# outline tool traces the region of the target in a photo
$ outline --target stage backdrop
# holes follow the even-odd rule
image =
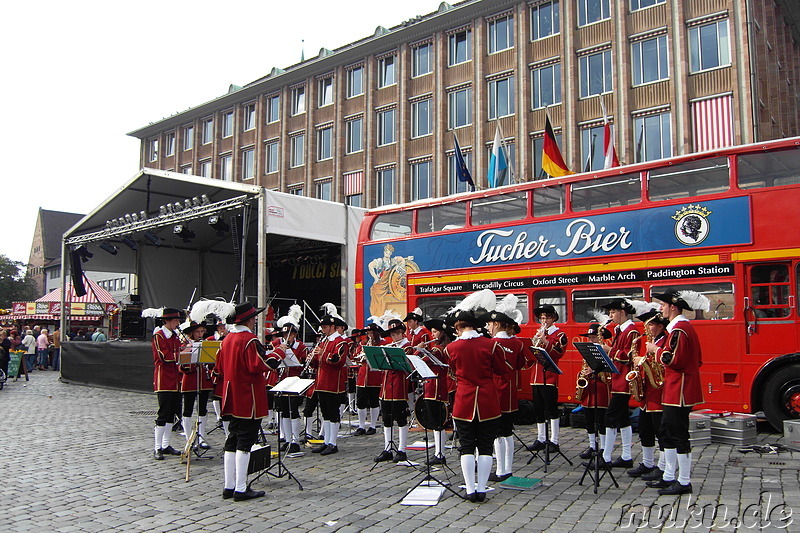
[[[141,392],[153,392],[153,358],[150,342],[124,341],[94,342],[90,341],[62,342],[61,349],[61,375],[63,380],[80,384]]]

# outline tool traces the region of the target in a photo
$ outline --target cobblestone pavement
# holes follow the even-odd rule
[[[449,494],[433,507],[402,506],[397,503],[420,478],[415,469],[382,462],[371,473],[372,457],[382,449],[383,435],[339,438],[340,453],[323,458],[311,453],[285,462],[304,486],[303,492],[290,478],[261,478],[254,488],[267,490],[266,498],[245,502],[222,501],[221,430],[210,434],[213,459],[193,463],[190,482],[184,482],[185,468],[175,456],[159,462],[152,459],[152,427],[156,402],[154,395],[116,391],[61,383],[56,372],[33,372],[30,382],[9,382],[0,394],[3,503],[0,531],[329,531],[352,532],[462,531],[531,532],[650,530],[654,529],[735,531],[744,529],[800,531],[800,485],[800,453],[765,456],[739,453],[733,446],[712,444],[694,449],[693,498],[658,497],[654,490],[616,470],[620,489],[604,478],[596,496],[589,482],[578,485],[583,470],[576,455],[585,448],[585,431],[563,427],[561,445],[575,464],[571,467],[559,457],[544,474],[541,462],[524,465],[530,454],[517,450],[514,475],[543,478],[542,486],[527,492],[496,488],[482,505],[460,500]],[[458,476],[449,475],[456,486],[462,483],[455,450],[447,455]],[[759,443],[779,442],[780,434],[759,433]],[[521,438],[532,441],[532,427],[517,428]],[[424,452],[408,452],[411,460],[424,460]],[[173,443],[183,444],[185,438],[173,432]],[[411,441],[422,438],[422,433],[412,433]]]

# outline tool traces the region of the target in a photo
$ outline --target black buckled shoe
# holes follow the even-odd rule
[[[532,444],[527,446],[526,445],[527,450],[532,452],[536,452],[541,450],[545,448],[545,443],[541,441],[537,440]]]
[[[649,488],[663,489],[671,486],[675,481],[665,481],[662,477],[660,479],[646,482],[646,486]]]
[[[493,472],[489,474],[488,481],[494,482],[498,482],[502,480],[502,476],[498,475],[494,472]]]
[[[625,460],[619,457],[612,461],[609,466],[613,468],[629,468],[633,466],[633,459]]]
[[[178,455],[176,456],[182,455],[180,451],[176,450],[171,446],[167,446],[166,448],[162,448],[161,450],[164,455]]]
[[[158,461],[164,460],[164,457],[162,449],[157,449],[159,450],[154,450],[154,460],[160,460]]]
[[[394,453],[393,462],[397,463],[400,462],[404,462],[408,460],[406,452],[402,451],[398,451]]]
[[[263,497],[266,493],[263,491],[254,491],[248,487],[245,492],[234,491],[233,498],[235,502],[242,501]]]
[[[648,473],[642,475],[641,478],[644,481],[655,481],[661,479],[663,475],[663,471],[656,466]]]
[[[582,459],[587,460],[591,458],[594,451],[594,449],[590,447],[587,447],[584,451],[579,454],[579,458]]]
[[[559,445],[550,441],[546,443],[549,453],[557,453],[561,450],[560,449]]]
[[[443,455],[439,454],[440,455],[435,455],[432,457],[427,461],[427,465],[431,466],[436,465],[446,465],[446,459]]]
[[[329,444],[323,443],[312,449],[312,453],[320,453],[327,449],[328,445]]]
[[[486,497],[486,493],[484,492],[476,492],[475,495],[475,502],[480,503],[485,501]]]
[[[374,462],[378,463],[379,462],[385,462],[392,461],[393,457],[392,452],[388,450],[383,450],[379,455],[374,458]]]
[[[298,443],[292,442],[288,447],[286,451],[286,452],[290,454],[294,453],[298,453],[302,450],[301,449]]]
[[[361,436],[366,435],[366,430],[363,428],[360,427],[356,429],[353,434],[355,436]]]
[[[676,480],[668,487],[658,490],[658,495],[671,495],[692,494],[692,488],[691,483],[684,485],[680,483]]]
[[[464,499],[473,503],[477,502],[477,492],[467,493]]]
[[[319,453],[324,456],[333,454],[338,453],[338,448],[336,445],[330,444],[326,447],[327,448]]]
[[[370,427],[366,429],[366,435],[372,435],[376,434],[376,430],[374,427]]]
[[[599,465],[601,469],[607,466],[610,467],[612,463],[606,463],[602,456],[603,455],[599,455],[595,458],[599,461]],[[584,467],[589,468],[593,468],[595,463],[594,464],[595,459],[591,459],[588,461],[580,463]]]
[[[222,496],[223,499],[229,499],[233,497],[234,495],[235,490],[233,489],[223,489]]]
[[[627,471],[627,475],[634,478],[640,477],[646,474],[651,472],[655,467],[648,467],[642,463],[641,463],[635,468]]]

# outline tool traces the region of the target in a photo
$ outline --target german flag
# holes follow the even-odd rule
[[[558,146],[556,142],[554,133],[548,116],[546,116],[546,120],[542,156],[542,170],[552,177],[560,177],[575,174],[567,166],[564,161]]]

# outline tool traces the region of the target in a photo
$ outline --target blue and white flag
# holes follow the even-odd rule
[[[454,144],[456,164],[456,173],[457,177],[460,182],[468,183],[471,187],[470,191],[475,191],[475,186],[469,170],[466,165],[455,131],[453,132],[454,138]]]
[[[495,133],[487,178],[489,187],[497,187],[506,184],[506,177],[508,169],[508,163],[501,141],[500,131],[498,126]]]

